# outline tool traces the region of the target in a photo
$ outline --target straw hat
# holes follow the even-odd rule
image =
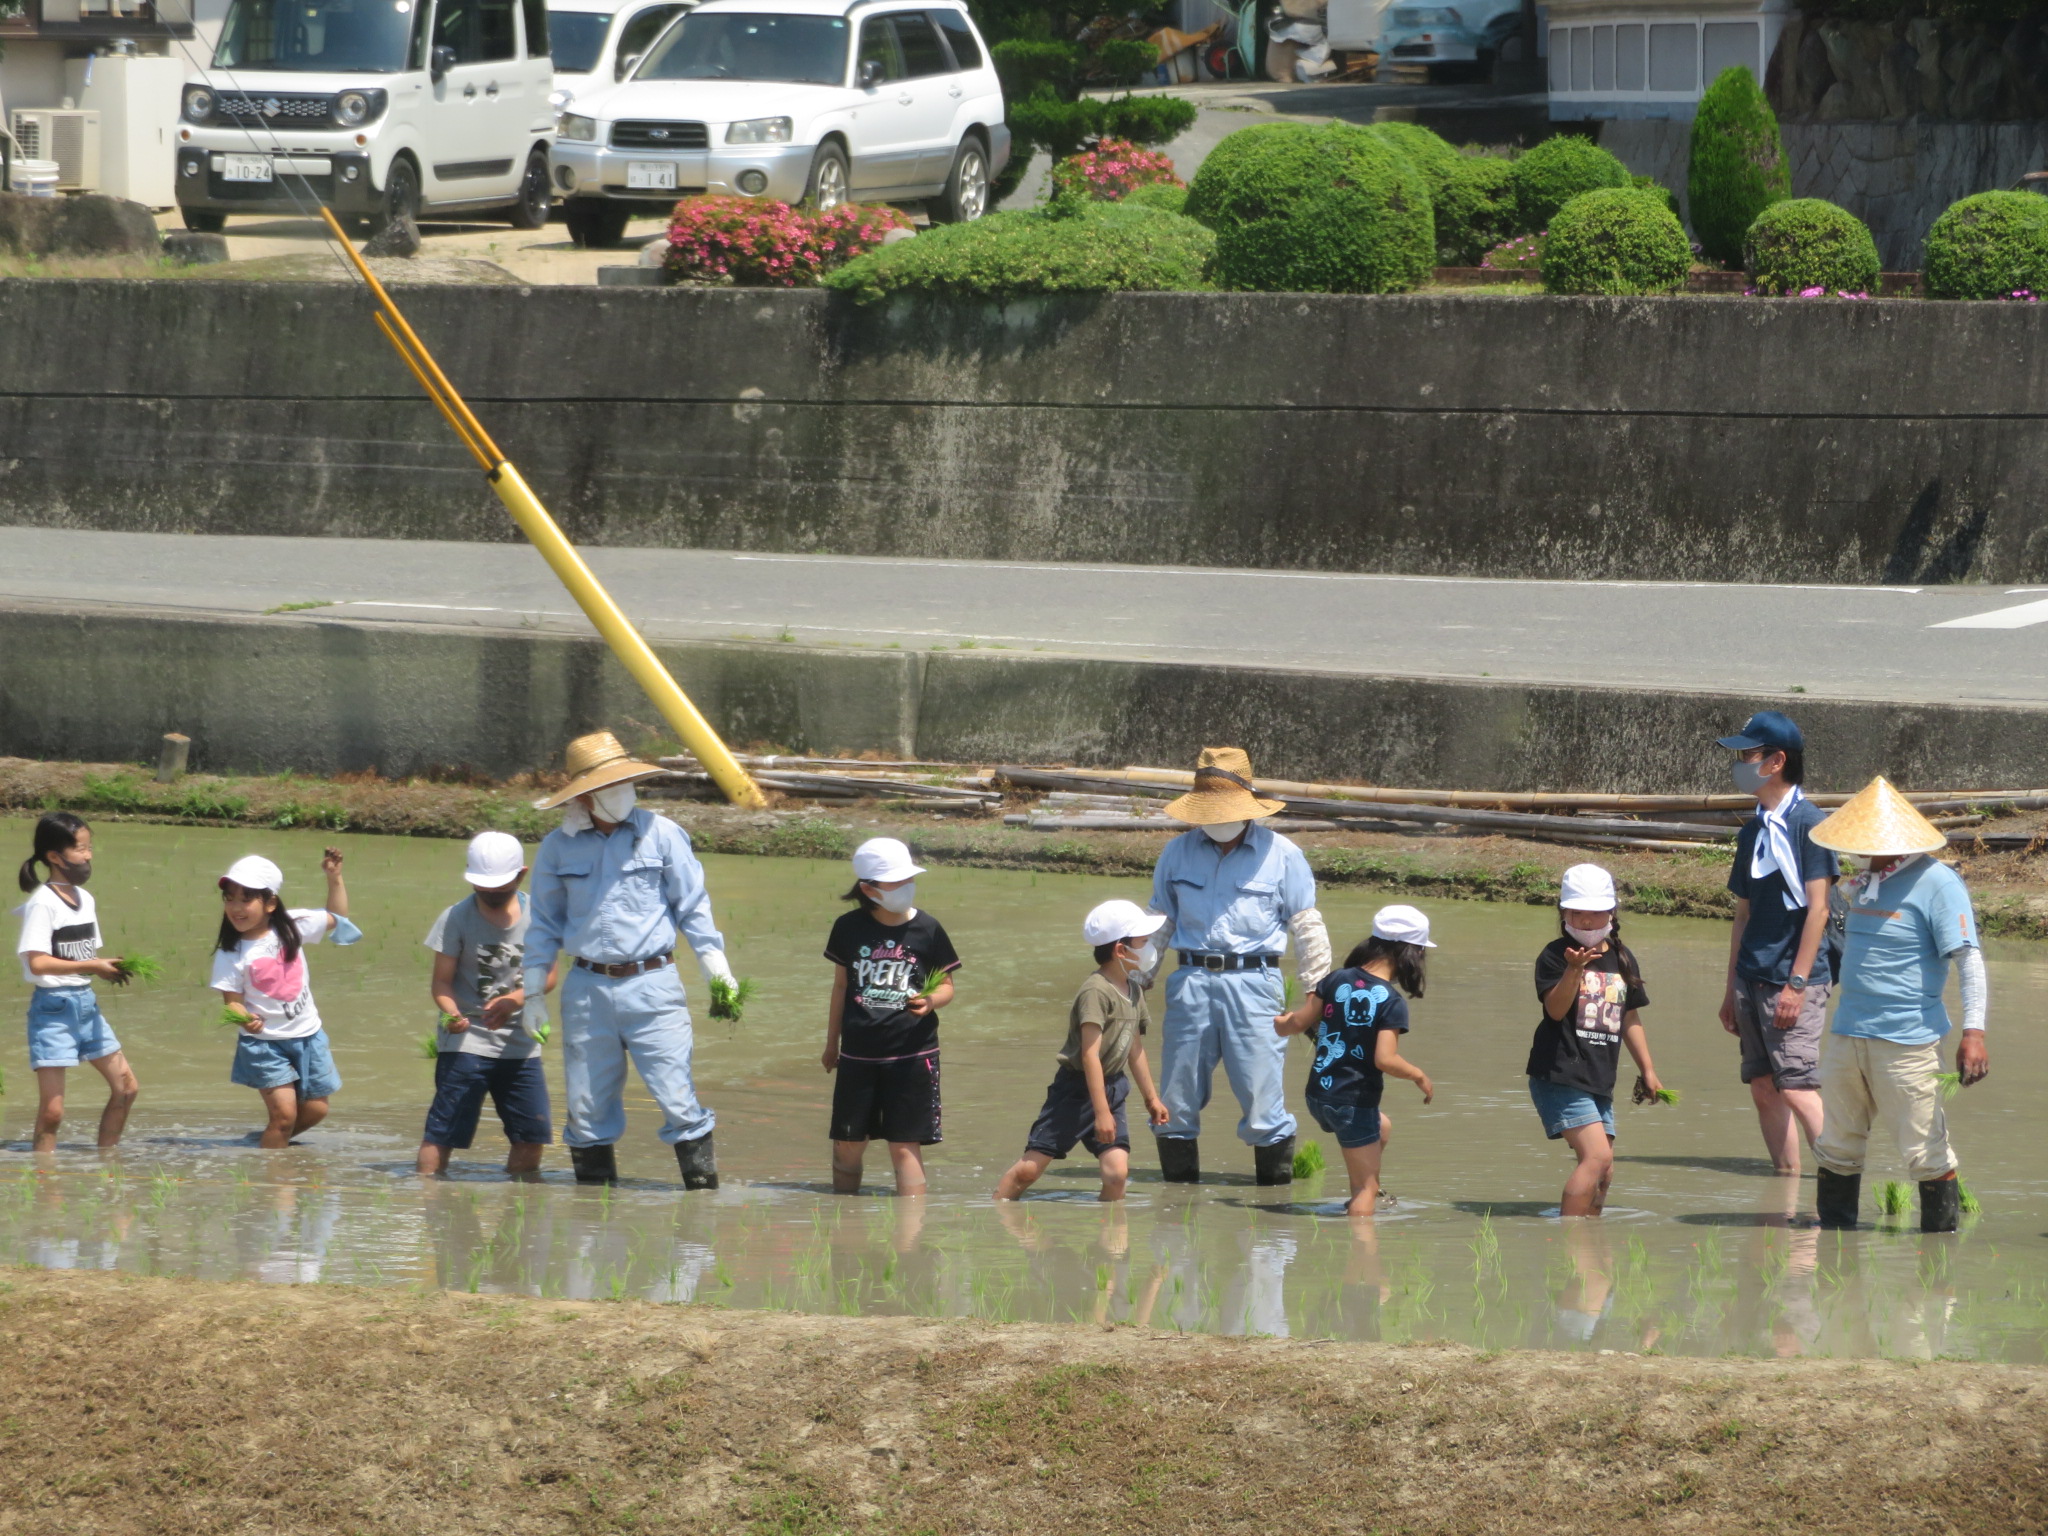
[[[1203,748],[1195,771],[1193,790],[1166,804],[1165,815],[1194,826],[1200,826],[1263,818],[1284,810],[1284,801],[1262,799],[1256,795],[1249,756],[1241,750],[1233,747]]]
[[[634,760],[616,737],[608,732],[597,732],[574,739],[565,750],[565,767],[571,780],[564,788],[534,802],[535,808],[544,810],[560,807],[578,796],[618,783],[636,780],[665,772],[661,767]]]
[[[1814,843],[1840,853],[1873,857],[1897,856],[1938,851],[1948,846],[1945,834],[1931,823],[1881,775],[1812,829],[1810,836]]]

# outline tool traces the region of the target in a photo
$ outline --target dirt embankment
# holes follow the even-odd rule
[[[558,815],[534,811],[530,801],[560,780],[524,778],[506,782],[192,775],[162,786],[136,765],[56,763],[0,757],[0,810],[63,808],[94,818],[322,828],[380,834],[464,837],[492,827],[536,839],[556,824]],[[1334,832],[1296,834],[1321,882],[1402,893],[1411,899],[1444,898],[1548,904],[1564,867],[1590,857],[1614,871],[1628,912],[1725,918],[1733,912],[1725,885],[1731,854],[1720,847],[1665,853],[1610,848],[1586,849],[1503,836],[1419,836]],[[901,836],[925,858],[971,867],[1020,868],[1149,876],[1162,840],[1159,833],[1092,831],[1035,832],[1004,825],[999,817],[911,812],[880,802],[854,808],[784,808],[764,813],[677,799],[661,807],[689,830],[698,848],[718,853],[825,858],[847,857],[859,840],[882,833]],[[1969,881],[1984,931],[2000,937],[2048,938],[2048,871],[2037,854],[1959,851],[1958,866]],[[2048,819],[2036,814],[1993,820],[1985,830],[2022,831]]]
[[[0,1282],[1,1530],[126,1536],[228,1533],[782,1533],[1302,1532],[1535,1533],[1621,1530],[2014,1533],[2048,1526],[2048,1371],[2037,1367],[1476,1353],[1468,1348],[1314,1344],[1066,1327],[843,1318],[321,1287],[278,1288],[17,1270]]]

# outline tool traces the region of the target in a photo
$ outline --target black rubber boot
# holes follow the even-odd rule
[[[571,1146],[569,1150],[576,1181],[580,1184],[616,1184],[618,1180],[614,1147],[609,1144],[592,1146]]]
[[[1861,1175],[1841,1175],[1821,1167],[1817,1173],[1817,1202],[1818,1224],[1823,1229],[1851,1230],[1857,1225],[1860,1201]]]
[[[686,1190],[716,1190],[719,1186],[712,1132],[701,1137],[676,1143],[674,1150]]]
[[[1177,1138],[1159,1137],[1157,1141],[1162,1177],[1165,1182],[1182,1183],[1199,1183],[1200,1179],[1198,1141],[1193,1138]]]
[[[1958,1229],[1961,1210],[1961,1189],[1959,1179],[1951,1178],[1920,1182],[1921,1232],[1926,1233],[1951,1233]]]
[[[1293,1183],[1293,1163],[1296,1147],[1296,1138],[1290,1135],[1279,1142],[1254,1149],[1256,1183],[1265,1186],[1286,1185]]]

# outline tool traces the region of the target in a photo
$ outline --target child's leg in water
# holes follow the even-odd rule
[[[1028,1150],[1003,1176],[996,1189],[994,1198],[998,1200],[1016,1200],[1042,1177],[1051,1160],[1049,1154]]]
[[[327,1117],[330,1101],[324,1097],[300,1100],[296,1083],[260,1090],[268,1115],[268,1122],[258,1145],[270,1149],[286,1148],[295,1136],[316,1126]]]
[[[1380,1175],[1384,1151],[1391,1138],[1391,1120],[1383,1113],[1380,1118],[1380,1136],[1378,1141],[1359,1147],[1342,1149],[1350,1185],[1351,1197],[1346,1208],[1348,1216],[1369,1216],[1375,1215],[1380,1191]]]
[[[1600,1121],[1566,1130],[1562,1137],[1579,1160],[1564,1189],[1560,1212],[1561,1216],[1599,1216],[1602,1212],[1612,1176],[1612,1140]]]
[[[61,1126],[64,1110],[63,1098],[66,1069],[59,1067],[35,1068],[39,1101],[32,1149],[37,1153],[52,1152],[56,1149],[58,1131]]]
[[[925,1193],[926,1185],[921,1144],[914,1142],[889,1142],[889,1148],[899,1195],[916,1195]]]
[[[106,1080],[110,1094],[99,1123],[98,1146],[103,1149],[114,1147],[120,1142],[131,1107],[139,1092],[139,1084],[122,1051],[117,1051],[89,1062]]]
[[[858,1194],[861,1182],[867,1141],[836,1141],[832,1142],[832,1183],[835,1194]]]
[[[1122,1200],[1126,1194],[1129,1172],[1129,1152],[1121,1147],[1113,1147],[1101,1154],[1099,1161],[1102,1175],[1102,1183],[1098,1199],[1111,1202]]]

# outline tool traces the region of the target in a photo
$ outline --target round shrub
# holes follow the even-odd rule
[[[1253,291],[1399,293],[1427,281],[1435,262],[1434,225],[1426,182],[1409,160],[1367,129],[1343,124],[1320,126],[1280,122],[1239,131],[1225,139],[1197,170],[1186,205],[1187,212],[1217,232],[1214,272],[1220,287]]]
[[[681,199],[671,216],[664,267],[674,281],[752,286],[811,287],[825,273],[878,246],[891,229],[910,227],[910,219],[893,207],[844,204],[827,212],[814,212],[779,202],[738,196],[703,195]]]
[[[1744,236],[1763,209],[1790,196],[1789,167],[1776,118],[1754,76],[1745,66],[1734,66],[1722,71],[1701,97],[1691,129],[1688,174],[1688,194],[1692,224],[1704,256],[1728,266],[1743,258]]]
[[[1176,214],[1184,214],[1188,191],[1186,185],[1176,181],[1171,183],[1161,182],[1138,186],[1121,200],[1128,204],[1153,208]]]
[[[1439,261],[1446,266],[1470,266],[1480,263],[1487,252],[1520,233],[1520,223],[1509,173],[1511,163],[1500,159],[1459,155],[1446,182],[1434,192],[1434,216]]]
[[[1561,135],[1544,141],[1510,163],[1509,175],[1522,232],[1545,230],[1565,203],[1580,194],[1601,189],[1630,187],[1631,175],[1619,159],[1585,138]]]
[[[1205,272],[1217,242],[1209,229],[1193,220],[1136,202],[1080,204],[1068,210],[998,212],[969,223],[938,226],[913,238],[872,252],[829,274],[822,286],[848,292],[864,302],[904,291],[991,300],[1047,293],[1198,289],[1205,286]]]
[[[1953,299],[2005,299],[2048,292],[2048,199],[2033,193],[1994,191],[1970,196],[1950,206],[1937,220],[1927,236],[1924,281],[1929,297]]]
[[[1657,194],[1628,187],[1588,192],[1568,202],[1551,222],[1543,243],[1541,267],[1545,290],[1550,293],[1619,295],[1674,292],[1684,285],[1691,263],[1691,247],[1682,227]]]
[[[1684,222],[1676,196],[1670,189],[1664,186],[1653,177],[1648,175],[1637,174],[1631,176],[1630,185],[1639,190],[1648,191],[1659,195],[1674,216]]]
[[[1748,231],[1743,244],[1743,265],[1757,294],[1780,296],[1817,288],[1832,292],[1865,293],[1875,286],[1881,266],[1873,238],[1863,222],[1843,208],[1820,199],[1795,199],[1775,203],[1761,212]]]
[[[1436,133],[1418,124],[1398,121],[1369,124],[1367,131],[1407,157],[1432,187],[1450,175],[1455,164],[1463,158],[1455,147]]]

